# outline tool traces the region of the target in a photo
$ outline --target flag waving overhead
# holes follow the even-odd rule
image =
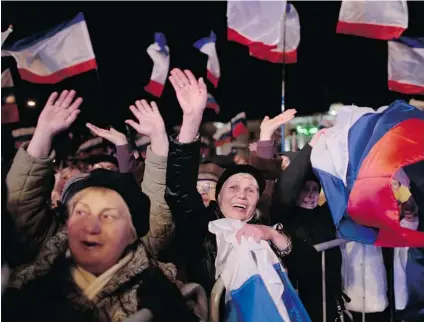
[[[12,32],[13,32],[12,26],[9,26],[7,30],[1,33],[1,47],[5,41],[10,34]]]
[[[297,48],[300,42],[300,25],[299,16],[295,7],[291,4],[287,4],[286,12],[281,24],[281,30],[279,42],[277,48],[269,50],[260,46],[252,45],[250,48],[250,55],[260,59],[269,61],[275,63],[280,63],[289,64],[297,62]]]
[[[216,37],[215,33],[211,30],[210,36],[202,38],[194,43],[194,47],[195,47],[208,56],[207,67],[207,79],[217,88],[220,76],[220,67],[218,58],[216,50]]]
[[[353,35],[382,40],[391,40],[401,36],[408,26],[408,9],[406,0],[387,1],[349,0],[342,1],[336,33]]]
[[[147,52],[153,62],[153,67],[151,77],[149,82],[145,88],[146,91],[159,98],[162,94],[167,77],[169,69],[170,61],[170,52],[166,42],[166,39],[163,33],[157,32],[154,37],[156,41],[148,47]]]
[[[21,78],[29,82],[50,84],[57,83],[69,77],[97,68],[95,57],[86,23],[83,13],[79,13],[75,18],[59,25],[46,32],[36,34],[18,41],[8,46],[2,46],[2,56],[14,56]]]
[[[424,233],[411,230],[400,226],[399,219],[399,208],[391,187],[391,179],[400,168],[424,160],[424,113],[403,101],[396,101],[389,106],[380,108],[377,112],[370,108],[361,108],[353,106],[345,106],[340,109],[334,127],[329,129],[319,140],[312,151],[311,160],[313,168],[319,177],[336,226],[341,237],[364,243],[388,247],[424,247]]]
[[[248,128],[246,122],[246,116],[245,112],[241,112],[231,119],[232,134],[233,138],[237,138],[242,135],[246,135],[250,132],[248,132]]]
[[[407,94],[419,94],[424,95],[424,37],[416,38],[400,37],[399,39],[388,42],[388,85],[390,90]]]

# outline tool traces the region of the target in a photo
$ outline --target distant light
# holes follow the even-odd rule
[[[329,114],[333,116],[337,115],[337,111],[333,110],[331,110],[330,109]]]
[[[5,98],[5,102],[8,104],[14,104],[16,102],[15,97],[14,95],[10,95]]]
[[[36,102],[33,100],[28,100],[27,102],[27,106],[30,107],[35,107],[36,106]]]
[[[309,129],[309,133],[312,134],[313,134],[317,133],[318,129],[317,127],[313,127]]]

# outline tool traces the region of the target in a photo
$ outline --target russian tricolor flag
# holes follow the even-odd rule
[[[209,93],[208,94],[208,100],[207,98],[206,108],[208,108],[214,110],[216,114],[219,114],[220,110],[220,108],[214,97]]]
[[[170,51],[167,45],[166,39],[163,33],[157,32],[154,36],[154,43],[149,46],[147,50],[148,55],[150,56],[153,62],[153,67],[151,77],[149,82],[144,89],[148,92],[157,97],[161,97],[167,77],[169,69],[170,63]]]
[[[399,38],[408,26],[408,9],[406,0],[392,1],[344,0],[342,3],[339,16],[339,19],[336,30],[337,33],[353,35],[382,40],[390,40]]]
[[[224,126],[218,129],[217,130],[213,136],[215,140],[215,146],[218,147],[222,146],[228,143],[231,143],[232,139],[232,132],[231,123],[226,123]]]
[[[232,134],[233,138],[237,138],[242,135],[246,135],[249,134],[248,128],[246,122],[246,116],[245,112],[241,112],[231,119]]]
[[[424,37],[416,38],[400,37],[399,39],[388,42],[388,85],[390,90],[406,94],[419,94],[424,95]]]
[[[57,83],[69,77],[97,68],[95,57],[86,23],[83,13],[79,13],[75,18],[59,25],[46,32],[40,33],[20,40],[11,45],[2,47],[2,56],[14,56],[21,78],[29,82],[49,84]]]
[[[211,30],[210,36],[202,38],[194,43],[194,47],[200,50],[204,54],[208,55],[207,68],[207,79],[215,86],[213,87],[218,87],[218,84],[220,76],[220,67],[218,58],[216,50],[216,37],[215,33]]]
[[[370,108],[363,108],[352,106],[345,106],[340,109],[334,127],[330,128],[319,140],[312,151],[311,159],[312,165],[322,184],[333,218],[336,227],[341,237],[363,243],[386,247],[424,247],[424,232],[413,231],[400,226],[399,217],[399,208],[391,187],[391,180],[395,173],[401,168],[424,160],[424,113],[403,101],[396,101],[389,106],[380,108],[377,112]]]

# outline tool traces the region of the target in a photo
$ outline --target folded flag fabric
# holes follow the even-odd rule
[[[214,110],[216,114],[219,114],[220,110],[220,108],[214,97],[209,93],[208,92],[208,97],[206,107],[207,108]]]
[[[286,12],[281,24],[281,28],[280,39],[277,48],[269,50],[261,46],[253,45],[250,48],[250,55],[260,59],[276,63],[292,64],[297,62],[297,51],[300,41],[300,25],[299,16],[295,7],[291,4],[287,4]]]
[[[249,47],[251,55],[259,58],[263,57],[273,49],[276,49],[280,43],[282,38],[282,26],[286,9],[287,1],[257,1],[228,1],[227,6],[227,37],[229,41],[233,41]]]
[[[19,128],[12,131],[12,135],[14,139],[15,143],[15,148],[18,149],[24,143],[31,140],[32,137],[35,131],[35,127],[27,127],[25,128]]]
[[[399,221],[399,208],[392,190],[391,180],[397,171],[401,168],[424,160],[424,114],[416,108],[403,101],[396,101],[389,106],[383,107],[376,111],[372,109],[353,106],[345,106],[340,109],[334,126],[326,131],[312,150],[311,159],[312,166],[319,177],[336,226],[339,234],[343,238],[377,246],[390,247],[424,247],[424,233],[401,227]]]
[[[169,69],[170,61],[170,51],[167,45],[166,39],[163,33],[157,32],[154,36],[154,43],[148,47],[147,52],[153,62],[153,67],[151,77],[149,82],[144,89],[151,94],[157,97],[161,97],[167,77]]]
[[[388,85],[390,90],[406,94],[419,94],[424,95],[424,37],[416,38],[410,38],[401,36],[399,39],[388,42]]]
[[[215,33],[211,30],[210,36],[202,38],[194,43],[194,47],[200,50],[200,51],[208,56],[207,67],[207,79],[215,86],[213,87],[218,87],[219,80],[220,76],[220,67],[216,49],[216,37]]]
[[[340,11],[338,24],[336,30],[337,33],[353,35],[382,40],[390,40],[399,38],[408,26],[408,9],[406,0],[394,1],[379,1],[357,0],[353,1],[349,0],[343,0]]]
[[[240,245],[236,238],[237,231],[245,224],[238,220],[226,218],[213,221],[209,223],[209,231],[216,235],[217,249],[217,256],[215,261],[216,273],[216,278],[221,278],[225,287],[225,301],[228,314],[226,321],[231,322],[252,322],[260,321],[287,322],[291,321],[296,322],[311,321],[288,279],[284,269],[268,243],[264,241],[257,243],[250,238],[242,237]]]
[[[97,68],[95,57],[85,19],[83,14],[79,13],[76,17],[51,29],[46,32],[36,34],[20,40],[10,45],[2,47],[2,56],[12,56],[16,60],[19,73],[22,79],[31,82],[49,84],[57,83],[65,79]]]
[[[6,40],[10,34],[12,32],[13,32],[12,26],[9,26],[7,30],[1,33],[1,46],[3,46],[3,44]]]
[[[10,69],[6,69],[6,70],[2,72],[1,79],[1,85],[2,89],[1,94],[2,98],[1,107],[1,124],[6,124],[15,123],[19,122],[19,114],[18,107],[16,103],[16,99],[14,93],[14,85],[12,75]]]
[[[241,112],[231,119],[232,134],[233,138],[237,138],[242,135],[248,135],[249,133],[248,128],[246,122],[246,116],[245,112]]]

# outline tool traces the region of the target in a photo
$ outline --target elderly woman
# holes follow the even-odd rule
[[[49,154],[53,137],[70,126],[77,117],[82,99],[74,100],[75,92],[63,91],[59,98],[57,92],[51,95],[39,118],[34,136],[30,143],[22,146],[18,152],[7,179],[9,191],[9,209],[14,219],[21,241],[27,248],[34,261],[16,269],[12,274],[8,288],[3,298],[3,316],[9,321],[121,321],[144,308],[153,317],[152,321],[198,321],[187,308],[179,289],[172,283],[175,274],[171,266],[156,261],[168,243],[173,226],[172,218],[163,197],[168,143],[163,121],[155,104],[151,107],[143,101],[129,107],[139,122],[130,120],[126,122],[152,139],[146,161],[146,171],[141,191],[131,174],[124,174],[104,169],[95,170],[88,174],[75,177],[63,188],[62,199],[67,221],[66,223],[53,215],[47,203],[51,188],[44,184],[53,173],[53,156]]]
[[[262,224],[260,213],[257,209],[258,200],[265,187],[265,181],[260,171],[249,165],[237,165],[225,170],[218,180],[215,190],[216,201],[211,201],[207,207],[203,204],[202,198],[196,188],[200,155],[200,143],[198,139],[198,131],[206,104],[207,94],[206,87],[202,78],[197,81],[191,72],[174,69],[171,73],[170,80],[176,92],[177,97],[183,112],[183,122],[178,138],[171,138],[168,160],[166,192],[165,196],[176,222],[177,230],[182,229],[186,236],[186,246],[185,250],[190,258],[187,264],[187,271],[189,279],[202,285],[209,294],[215,281],[215,262],[217,247],[215,238],[208,230],[208,222],[224,217],[238,219],[247,224],[238,232],[238,236],[253,237],[256,241],[265,240],[270,242],[279,255],[287,254],[290,250],[290,239],[279,230]]]

